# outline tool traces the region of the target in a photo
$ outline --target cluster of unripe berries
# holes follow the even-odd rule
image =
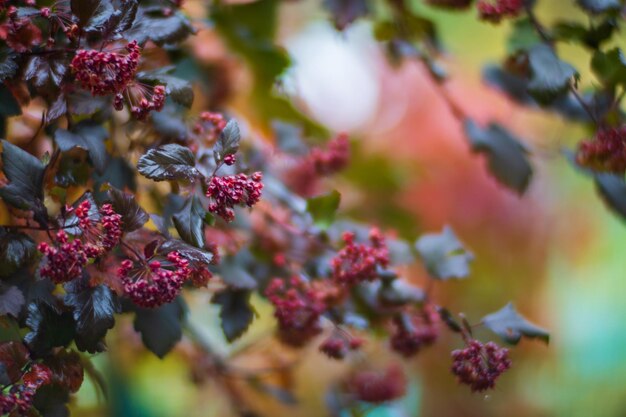
[[[484,20],[496,23],[500,22],[504,18],[512,18],[518,16],[524,8],[524,0],[495,0],[495,2],[491,2],[491,0],[480,0],[477,5],[480,18]]]
[[[124,260],[121,264],[117,273],[123,284],[125,294],[136,304],[145,308],[154,308],[172,301],[179,293],[183,285],[191,276],[193,271],[188,260],[184,258],[177,252],[173,250],[165,258],[155,259],[137,264],[129,259]]]
[[[223,115],[219,113],[205,111],[200,114],[199,118],[193,126],[192,130],[194,134],[202,137],[207,142],[211,144],[215,142],[228,123],[227,122]]]
[[[40,276],[49,278],[55,283],[64,283],[81,276],[83,269],[89,260],[101,257],[119,243],[122,235],[122,221],[121,216],[115,212],[110,204],[104,204],[96,214],[97,218],[90,218],[91,204],[89,200],[83,200],[75,209],[68,207],[66,211],[67,215],[74,212],[78,222],[74,225],[80,229],[80,235],[71,240],[65,230],[59,230],[53,237],[52,245],[42,241],[38,246],[38,250],[44,255],[44,261],[40,269]]]
[[[246,207],[252,207],[260,200],[263,188],[262,175],[260,172],[255,172],[249,177],[245,174],[241,173],[229,176],[213,176],[209,181],[207,187],[206,195],[211,201],[208,208],[208,211],[219,216],[228,222],[233,221],[235,216],[233,208],[236,206]],[[234,158],[231,162],[234,163]]]
[[[0,409],[2,415],[20,416],[31,415],[29,413],[32,407],[34,397],[38,389],[42,386],[50,383],[52,379],[52,372],[47,366],[40,364],[32,364],[27,372],[21,377],[21,383],[14,384],[6,391],[0,393]]]
[[[453,364],[451,369],[453,374],[456,375],[459,382],[469,386],[472,392],[479,392],[494,388],[496,379],[504,372],[510,368],[511,362],[508,356],[508,349],[500,347],[492,341],[484,344],[477,340],[470,340],[464,349],[454,350],[452,353]]]
[[[580,143],[576,156],[576,162],[582,166],[599,171],[623,174],[626,170],[626,125],[616,128],[603,129],[597,132],[595,138]]]

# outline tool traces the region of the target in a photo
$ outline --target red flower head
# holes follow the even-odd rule
[[[346,244],[331,261],[333,279],[340,284],[350,286],[358,284],[364,281],[371,281],[377,278],[377,266],[384,268],[389,265],[389,254],[384,237],[377,228],[370,230],[369,239],[371,245],[359,244],[354,242],[355,235],[350,232],[343,233],[343,239]]]
[[[599,130],[593,140],[583,141],[580,145],[576,157],[577,164],[599,171],[609,172],[623,174],[626,170],[626,125],[616,128]]]
[[[399,316],[394,319],[395,330],[390,339],[391,348],[395,351],[407,358],[415,355],[424,347],[431,345],[437,340],[439,333],[437,325],[439,320],[439,315],[430,306],[426,306],[423,311],[416,314]]]
[[[480,0],[477,5],[479,16],[482,20],[491,21],[489,22],[497,23],[504,18],[510,18],[518,16],[524,8],[524,0],[496,0],[494,4],[487,0]]]
[[[210,212],[218,215],[228,222],[234,220],[234,213],[233,208],[236,206],[246,206],[251,207],[259,201],[261,197],[263,186],[261,172],[256,172],[249,177],[242,173],[233,176],[213,177],[209,182],[206,194],[212,201],[208,208]]]
[[[453,364],[451,370],[457,377],[460,383],[470,386],[472,392],[479,392],[494,388],[496,379],[504,372],[510,368],[511,362],[508,358],[508,349],[499,347],[496,343],[490,342],[483,344],[479,341],[475,340],[471,340],[464,349],[452,351]]]
[[[393,365],[388,367],[385,371],[360,371],[353,375],[348,382],[348,391],[358,400],[373,403],[382,403],[400,398],[405,395],[407,382],[406,377],[401,368],[397,365]]]

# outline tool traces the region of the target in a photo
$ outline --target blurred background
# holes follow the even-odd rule
[[[454,311],[462,311],[475,321],[512,300],[523,315],[551,330],[550,346],[523,341],[511,351],[514,367],[498,381],[497,389],[487,395],[472,394],[449,373],[449,351],[460,346],[460,340],[447,336],[412,361],[400,362],[410,377],[409,393],[404,400],[369,410],[368,416],[460,417],[465,416],[505,416],[626,417],[626,258],[623,254],[626,227],[602,205],[590,181],[571,168],[559,153],[562,147],[572,147],[590,134],[556,117],[517,106],[481,83],[481,65],[503,59],[509,27],[479,23],[473,11],[465,13],[439,12],[416,1],[416,6],[437,22],[447,54],[443,61],[452,79],[444,87],[464,111],[478,121],[498,120],[524,139],[534,151],[534,177],[529,190],[522,198],[497,184],[488,174],[482,157],[471,154],[461,128],[420,64],[408,62],[398,67],[390,65],[366,22],[360,22],[342,33],[335,31],[318,2],[305,0],[282,4],[278,41],[292,55],[293,65],[281,81],[281,88],[306,115],[335,132],[347,131],[354,140],[353,165],[331,184],[343,194],[341,212],[378,225],[411,241],[421,233],[438,231],[448,223],[476,256],[470,279],[436,284],[434,297]],[[234,415],[224,392],[209,377],[198,386],[192,371],[204,366],[191,352],[185,340],[163,361],[143,349],[130,321],[121,323],[108,337],[109,351],[93,359],[109,388],[108,403],[88,379],[73,404],[73,416],[205,417]],[[246,336],[231,347],[222,339],[217,310],[209,304],[210,291],[187,294],[192,323],[224,353],[235,352],[242,367],[261,367],[268,362],[295,361],[294,373],[283,383],[294,389],[297,402],[290,406],[230,380],[229,386],[262,416],[327,416],[325,398],[348,368],[319,354],[315,348],[288,352],[273,340],[271,310],[262,299],[253,300],[259,316]],[[203,22],[199,35],[188,46],[214,71],[217,82],[211,93],[225,98],[229,112],[254,121],[250,106],[250,74],[241,59],[230,54],[210,26]],[[547,21],[563,16],[584,19],[570,0],[540,1],[539,16]],[[583,85],[592,83],[585,51],[573,47],[560,50],[563,58],[578,64]],[[365,347],[368,362],[384,364],[401,361],[376,344]],[[418,266],[406,272],[417,283],[425,282],[425,272]],[[262,136],[272,135],[250,122],[249,131]],[[185,5],[191,17],[196,17],[194,0]],[[486,340],[493,335],[478,332]]]

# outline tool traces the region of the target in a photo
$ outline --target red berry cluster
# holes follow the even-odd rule
[[[89,90],[94,96],[98,96],[121,93],[134,79],[138,66],[140,55],[140,49],[137,42],[133,41],[125,46],[129,54],[124,55],[114,52],[106,52],[95,50],[78,50],[71,63],[71,68],[82,87]]]
[[[217,113],[205,111],[201,113],[199,118],[193,127],[193,132],[197,135],[202,135],[205,140],[209,143],[214,143],[226,126],[227,122],[223,115],[221,113]]]
[[[339,251],[336,257],[331,260],[332,275],[334,280],[339,284],[347,286],[355,285],[365,281],[371,281],[377,278],[377,267],[386,268],[389,263],[389,254],[384,237],[377,228],[373,228],[369,234],[370,245],[354,243],[355,234],[350,232],[346,232],[342,235],[346,246]]]
[[[21,18],[18,15],[18,9],[14,6],[11,6],[7,9],[8,21],[0,25],[0,38],[12,49],[16,52],[21,53],[29,51],[42,41],[42,34],[40,29],[32,22],[30,18],[25,17]]]
[[[348,390],[357,400],[376,404],[394,400],[399,398],[405,395],[407,383],[406,377],[401,368],[397,365],[392,365],[383,371],[360,371],[354,374],[348,381]]]
[[[626,125],[617,128],[605,129],[598,131],[594,139],[581,142],[576,157],[577,164],[599,171],[603,171],[623,174],[626,170]]]
[[[347,134],[340,134],[334,139],[328,142],[326,149],[319,148],[315,148],[311,150],[310,158],[317,174],[321,176],[326,176],[334,174],[342,170],[348,165],[350,156],[350,148]]]
[[[336,331],[330,336],[319,346],[319,350],[330,358],[341,360],[351,351],[358,350],[362,345],[364,341],[360,338],[354,338],[343,332]]]
[[[325,293],[318,290],[308,282],[298,277],[290,278],[289,286],[284,280],[278,278],[271,281],[265,292],[266,296],[276,309],[274,315],[278,321],[280,338],[286,343],[295,346],[301,346],[321,332],[320,317],[327,308],[325,301]]]
[[[464,349],[452,351],[453,364],[451,369],[453,374],[457,376],[459,382],[470,386],[472,392],[479,392],[494,388],[496,379],[504,372],[510,368],[511,362],[508,356],[508,349],[500,347],[492,341],[484,344],[476,340],[471,340]]]
[[[510,18],[518,16],[523,9],[524,5],[524,0],[496,0],[494,4],[488,0],[480,0],[477,5],[479,13],[479,17],[484,20],[496,23],[500,22],[504,18]]]
[[[0,392],[0,408],[2,415],[20,416],[31,415],[28,414],[32,407],[34,397],[38,389],[42,386],[50,383],[52,379],[52,372],[47,366],[40,364],[33,364],[27,372],[23,375],[21,383],[17,384],[13,384],[9,390],[4,392]]]
[[[104,204],[99,211],[100,219],[91,219],[89,213],[91,206],[90,200],[84,200],[74,209],[68,206],[67,211],[68,215],[73,211],[78,219],[77,227],[81,230],[82,238],[75,238],[70,241],[68,234],[63,230],[58,231],[53,238],[53,246],[43,241],[38,246],[38,250],[45,255],[45,260],[40,269],[40,276],[49,278],[56,283],[68,282],[80,276],[84,267],[90,259],[101,257],[119,243],[122,235],[122,223],[121,216],[115,212],[110,204]]]
[[[260,200],[263,187],[261,172],[256,172],[249,177],[242,173],[236,175],[219,177],[215,176],[210,179],[207,189],[206,196],[212,200],[208,208],[210,212],[218,215],[228,222],[234,220],[234,213],[233,208],[236,206],[246,206],[251,207]]]
[[[129,259],[124,260],[119,268],[117,273],[123,284],[125,294],[136,304],[145,308],[154,308],[172,301],[179,293],[183,285],[191,276],[193,272],[189,265],[189,261],[181,256],[177,251],[169,253],[165,258],[160,260],[154,259],[137,265]]]
[[[434,309],[427,306],[419,313],[408,316],[399,316],[394,318],[394,332],[391,336],[390,340],[391,348],[395,351],[407,358],[415,355],[424,347],[432,345],[437,339],[439,335],[439,330],[437,324],[439,320],[439,316]]]
[[[145,120],[151,111],[161,111],[165,103],[166,90],[164,86],[160,85],[154,86],[153,88],[143,85],[136,85],[136,88],[129,88],[126,90],[129,98],[131,115],[138,120]],[[120,93],[116,93],[114,100],[114,108],[119,111],[122,110],[124,103],[124,94]]]

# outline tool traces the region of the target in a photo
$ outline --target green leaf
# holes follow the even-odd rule
[[[533,338],[537,338],[548,344],[550,337],[548,331],[535,325],[527,320],[516,311],[512,303],[508,303],[505,307],[496,312],[483,317],[482,322],[485,326],[498,335],[504,342],[515,345],[519,342],[522,337]]]
[[[26,321],[26,325],[32,330],[23,339],[33,353],[37,356],[43,356],[51,352],[54,347],[59,347],[66,346],[73,340],[75,333],[74,324],[72,314],[68,312],[60,312],[46,303],[34,302],[28,306],[28,315]]]
[[[468,276],[470,272],[469,265],[473,258],[473,254],[466,249],[458,239],[453,231],[449,226],[445,226],[442,232],[437,234],[428,234],[424,235],[417,240],[415,246],[425,266],[431,277],[440,280],[446,280],[454,278],[460,279]]]
[[[18,269],[28,263],[33,257],[36,251],[35,244],[31,237],[23,233],[13,232],[8,231],[4,228],[0,228],[0,276],[6,276],[10,275]]]
[[[163,358],[178,342],[182,337],[182,324],[185,319],[185,312],[186,310],[184,302],[179,296],[172,303],[166,304],[154,309],[149,309],[137,308],[136,315],[134,322],[134,329],[141,334],[141,337],[145,347],[160,358]]]
[[[76,322],[76,333],[75,340],[77,348],[81,351],[86,351],[90,353],[95,353],[103,351],[105,347],[103,340],[108,330],[114,327],[115,322],[114,315],[118,309],[114,295],[108,287],[104,285],[90,286],[88,280],[80,279],[65,285],[66,293],[64,299],[64,303],[72,309],[74,321]]]
[[[176,144],[167,144],[150,150],[139,159],[137,166],[139,172],[146,177],[155,181],[172,180],[190,180],[198,177],[201,175],[195,167],[195,158],[192,152],[186,147]]]
[[[126,232],[131,232],[141,228],[149,220],[149,216],[145,210],[138,204],[133,194],[129,194],[112,187],[108,191],[108,196],[115,212],[122,216],[122,229]]]
[[[551,47],[544,42],[535,46],[529,51],[528,56],[531,71],[532,75],[528,86],[530,94],[540,103],[547,104],[554,100],[557,96],[567,90],[573,77],[577,76],[577,71],[573,66],[559,59]]]
[[[311,198],[307,200],[307,210],[312,217],[315,225],[321,229],[324,230],[331,226],[334,221],[336,213],[339,207],[341,198],[341,194],[335,190],[330,192],[330,193],[316,197]]]
[[[235,154],[238,150],[241,137],[240,130],[237,122],[234,118],[228,121],[226,126],[219,136],[216,142],[213,150],[214,152],[214,158],[217,164],[221,163],[226,156]]]
[[[528,157],[528,149],[515,137],[501,126],[492,122],[485,130],[468,118],[464,125],[465,131],[474,152],[485,154],[488,160],[488,168],[499,182],[515,191],[520,195],[524,193],[528,186],[532,175],[532,169]]]
[[[0,189],[0,196],[6,203],[23,210],[36,209],[42,206],[43,192],[43,182],[44,166],[37,158],[27,152],[5,140],[2,140],[3,150],[2,154],[3,168],[4,173],[8,180],[9,184]]]
[[[194,195],[190,198],[186,200],[185,204],[179,212],[173,216],[173,223],[181,238],[188,243],[202,249],[205,241],[204,234],[204,222],[207,212],[204,208],[202,203],[198,197]]]
[[[89,120],[81,122],[70,131],[63,129],[57,129],[54,136],[55,141],[62,152],[66,152],[72,149],[77,148],[83,149],[87,151],[96,170],[99,174],[103,173],[106,167],[107,157],[106,147],[104,142],[109,135],[106,129],[101,125]]]
[[[221,322],[221,327],[228,342],[232,342],[244,334],[249,327],[254,317],[254,312],[249,302],[250,292],[246,290],[238,290],[228,289],[215,294],[211,302],[221,306],[220,314]]]
[[[571,41],[579,43],[593,49],[598,49],[601,44],[609,40],[617,29],[617,25],[614,19],[610,18],[603,21],[600,25],[592,26],[588,29],[583,25],[577,22],[557,22],[552,29],[554,38],[563,41]]]
[[[596,14],[610,12],[619,12],[624,5],[620,0],[578,0],[577,3],[584,9],[592,13]]]
[[[598,50],[594,54],[591,63],[591,68],[600,81],[605,85],[612,87],[620,84],[624,87],[626,87],[626,57],[621,49],[616,47],[605,53]]]
[[[525,18],[523,19],[519,19],[514,22],[512,31],[508,37],[507,42],[507,51],[509,55],[513,55],[518,52],[523,51],[527,51],[542,41],[530,19]]]

